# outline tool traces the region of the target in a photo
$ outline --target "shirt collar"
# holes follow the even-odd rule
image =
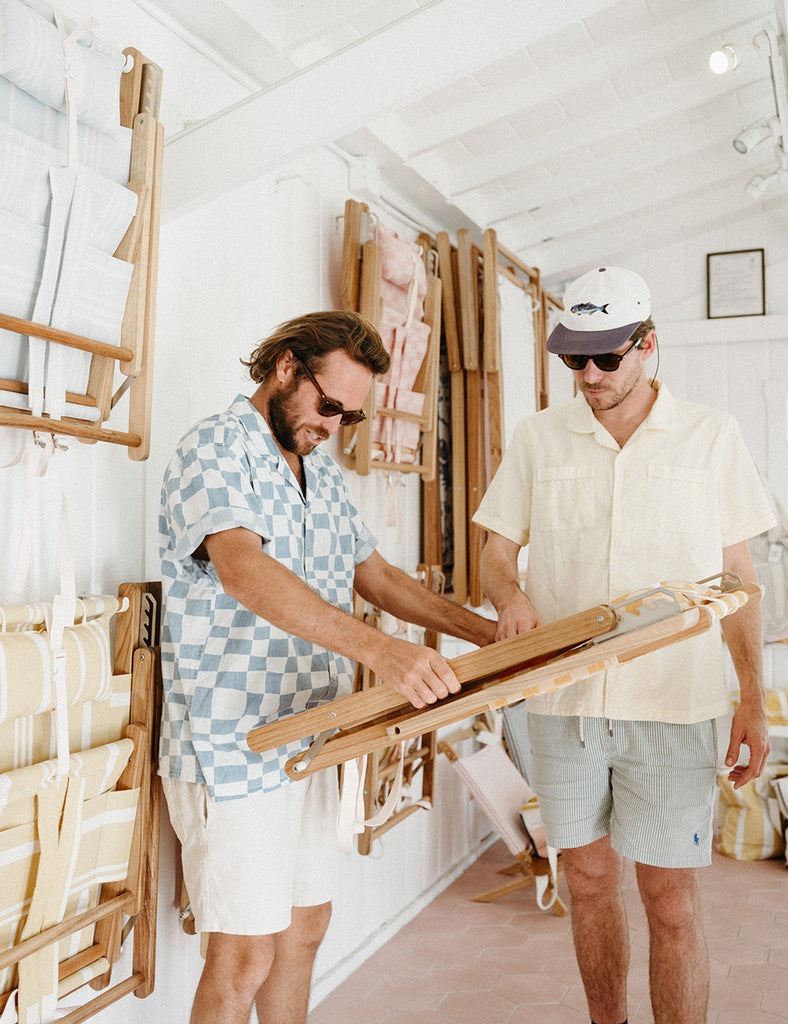
[[[268,458],[276,464],[281,473],[292,474],[288,464],[274,438],[267,421],[246,396],[239,394],[230,406],[230,410],[239,420],[249,438],[251,446],[264,458]],[[314,451],[301,457],[308,492],[316,486],[316,480],[318,452]]]
[[[655,381],[654,386],[657,391],[657,397],[642,426],[645,429],[668,430],[674,425],[676,413],[676,406],[675,399],[666,386],[661,381]],[[600,424],[583,395],[579,393],[570,404],[570,413],[568,423],[570,429],[578,433],[595,433]]]
[[[256,409],[249,398],[243,395],[239,394],[230,406],[230,412],[236,416],[244,429],[250,440],[251,445],[262,455],[277,461],[284,460],[267,422],[260,412]]]

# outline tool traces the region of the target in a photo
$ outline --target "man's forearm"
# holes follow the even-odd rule
[[[364,599],[390,613],[395,617],[420,626],[463,639],[478,646],[484,646],[494,640],[495,622],[434,593],[403,571],[393,566],[376,553],[369,560],[357,569],[355,583],[356,590]]]

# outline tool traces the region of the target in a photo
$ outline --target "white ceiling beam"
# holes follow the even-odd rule
[[[610,0],[578,0],[546,5],[539,0],[487,0],[481,14],[477,0],[442,0],[339,52],[187,130],[168,142],[164,170],[163,209],[166,214],[181,210],[263,174],[312,147],[331,141],[418,97],[470,73],[609,4]]]
[[[574,277],[602,261],[616,263],[623,253],[646,252],[673,244],[677,241],[694,237],[713,225],[718,228],[721,223],[728,223],[739,217],[752,215],[759,204],[744,194],[745,181],[737,176],[711,182],[681,198],[656,203],[649,209],[640,209],[635,216],[630,211],[587,232],[584,225],[572,234],[549,240],[537,245],[515,250],[528,264],[539,266],[544,277],[558,275]],[[511,239],[501,238],[505,245],[512,248]]]
[[[686,194],[700,195],[715,183],[710,178],[710,171],[724,169],[724,179],[728,181],[737,169],[734,161],[726,161],[727,149],[724,142],[696,154],[695,159],[686,162],[686,173],[678,175],[673,171],[661,177],[658,168],[652,169],[651,173],[633,176],[633,184],[623,188],[620,181],[604,195],[592,202],[582,202],[582,195],[577,197],[582,205],[570,200],[563,204],[555,215],[538,218],[526,213],[507,222],[505,233],[500,228],[498,234],[509,241],[505,244],[519,251],[538,244],[546,237],[570,237],[578,232],[591,234],[604,227],[606,223],[619,217],[622,210],[627,211],[627,216],[638,217],[658,204],[681,201]],[[754,171],[742,168],[740,176],[742,189]]]
[[[694,5],[668,21],[603,47],[589,45],[584,57],[572,60],[570,82],[596,81],[602,71],[607,79],[625,73],[641,60],[647,60],[665,48],[669,53],[678,39],[683,47],[692,40],[707,37],[709,24],[739,27],[743,38],[754,33],[763,21],[756,21],[752,10],[744,11],[741,0],[714,0],[708,3]],[[408,152],[403,157],[414,158],[423,152],[436,149],[442,144],[488,124],[561,97],[566,91],[568,80],[567,65],[559,65],[494,92],[462,107],[427,118],[407,133]],[[386,140],[390,130],[395,141],[399,135],[394,115],[371,127]],[[768,14],[768,0],[764,0],[763,7]]]
[[[281,55],[277,42],[277,26],[275,22],[265,25],[265,31],[260,32],[242,17],[237,9],[237,0],[231,3],[220,0],[191,0],[185,5],[182,0],[134,0],[135,4],[153,19],[160,22],[190,47],[216,64],[250,91],[256,91],[292,72],[293,68]]]
[[[748,94],[748,101],[737,108],[735,118],[728,111],[697,124],[679,122],[675,130],[667,131],[647,140],[634,139],[631,147],[623,152],[617,150],[606,156],[568,162],[565,173],[552,174],[544,180],[513,188],[504,195],[488,198],[485,205],[487,223],[500,231],[510,219],[522,216],[525,212],[605,184],[623,175],[648,174],[669,160],[686,159],[688,168],[695,165],[701,153],[722,142],[719,152],[720,158],[733,172],[737,167],[744,173],[757,162],[773,155],[774,140],[763,143],[745,157],[735,152],[732,140],[743,127],[771,113],[761,101]]]
[[[637,129],[653,122],[655,110],[662,119],[674,115],[683,117],[687,109],[713,100],[731,88],[710,73],[689,80],[675,81],[649,92],[647,96],[637,95],[583,118],[540,133],[502,151],[470,159],[451,173],[451,194],[454,202],[464,193],[475,189],[507,174],[514,173],[521,167],[558,158],[570,148],[575,149],[583,144],[593,142],[599,145],[606,139],[619,137],[623,126],[632,134],[633,145],[638,142]],[[741,77],[737,80],[738,88],[768,76],[768,65],[750,61],[751,71],[743,65]],[[419,171],[421,157],[410,162]],[[595,83],[588,83],[590,89]]]

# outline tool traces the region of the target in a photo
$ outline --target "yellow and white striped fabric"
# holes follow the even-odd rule
[[[716,619],[720,619],[742,607],[749,599],[747,592],[742,590],[734,590],[723,592],[713,586],[681,580],[664,581],[653,588],[635,591],[617,599],[614,603],[623,606],[625,611],[636,616],[646,607],[653,606],[654,603],[677,601],[682,610],[698,606],[706,607]],[[656,587],[663,588],[670,593],[651,592]]]
[[[54,658],[46,631],[46,605],[36,604],[0,608],[0,873],[0,949],[10,949],[25,939],[97,905],[101,884],[127,878],[139,791],[114,788],[133,752],[133,741],[122,738],[129,721],[130,675],[112,676],[110,624],[121,603],[114,596],[78,600],[76,622],[64,630],[66,706],[70,754],[66,772],[57,757]],[[93,945],[93,925],[31,955],[0,974],[0,993],[15,993],[19,1024],[37,1024],[54,1019],[58,998],[106,970],[107,962],[99,962],[58,980],[59,963]]]
[[[55,694],[52,659],[45,628],[45,605],[30,605],[0,607],[0,771],[7,771],[52,758],[55,754]],[[80,750],[119,738],[128,723],[130,676],[112,677],[110,623],[120,604],[116,597],[102,597],[77,601],[77,624],[64,630],[64,646],[66,654],[66,696],[70,748]]]
[[[764,859],[779,856],[785,851],[785,839],[782,831],[778,803],[772,789],[774,779],[788,774],[788,765],[768,765],[760,778],[751,781],[735,790],[726,773],[718,774],[718,785],[720,814],[719,851],[725,855],[742,861]]]
[[[0,868],[4,880],[0,900],[0,948],[7,949],[35,933],[96,905],[100,883],[126,878],[139,790],[112,791],[133,750],[132,740],[123,740],[71,756],[68,775],[58,777],[54,759],[0,775]],[[0,991],[6,992],[18,986],[18,1019],[26,1024],[49,1018],[58,997],[58,962],[92,945],[92,926],[21,961],[17,970],[10,968],[0,976]]]

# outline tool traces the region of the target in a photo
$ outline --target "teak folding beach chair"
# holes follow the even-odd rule
[[[0,857],[3,866],[0,913],[0,1000],[5,1020],[36,1024],[57,1019],[78,1024],[131,991],[141,998],[150,994],[154,983],[158,817],[158,785],[151,767],[157,719],[158,658],[154,649],[157,585],[123,585],[119,598],[80,599],[75,625],[65,627],[62,648],[52,651],[47,635],[49,610],[44,604],[0,607]],[[122,940],[134,928],[132,974],[110,987],[112,965],[119,959]],[[89,983],[103,992],[74,1009],[61,1005],[69,994]],[[114,663],[111,658],[110,623],[118,610]]]
[[[366,419],[357,425],[343,428],[342,441],[346,465],[363,476],[373,469],[419,474],[424,481],[435,479],[437,450],[437,397],[439,346],[441,327],[441,281],[437,275],[430,238],[423,233],[415,244],[401,239],[371,214],[366,204],[346,200],[342,256],[342,300],[345,309],[358,311],[378,328],[392,358],[391,368],[373,387],[365,405]]]
[[[436,235],[443,300],[443,325],[450,384],[450,438],[448,442],[451,473],[451,531],[453,562],[450,587],[458,603],[482,604],[480,565],[484,533],[470,521],[487,486],[499,465],[505,447],[504,412],[514,422],[531,409],[542,409],[548,405],[546,343],[548,310],[562,306],[542,285],[539,270],[528,266],[500,243],[494,228],[484,231],[483,248],[475,244],[468,229],[459,229],[455,246],[445,231]],[[524,345],[534,344],[527,376],[519,382],[523,395],[531,383],[534,401],[525,400],[522,411],[504,408],[504,384],[501,372],[503,323],[500,290],[504,283],[521,290],[531,299],[531,310],[522,312],[533,320],[532,331],[522,329]]]
[[[350,759],[341,766],[341,799],[337,829],[337,842],[340,850],[351,851],[354,841],[361,856],[371,854],[375,840],[419,810],[432,808],[437,747],[436,734],[432,732],[409,740],[404,744],[394,741],[389,746],[356,759]],[[366,666],[357,663],[354,693],[366,692],[381,685],[375,674]],[[354,614],[373,628],[380,628],[380,609],[365,610],[364,601],[356,593]],[[188,906],[188,894],[183,894],[181,900],[185,930],[193,934],[193,917]],[[424,644],[437,649],[440,639],[434,631],[425,630]],[[433,586],[434,576],[420,567],[419,575],[426,586]]]
[[[147,458],[149,451],[158,241],[164,129],[158,120],[163,70],[132,47],[117,53],[98,39],[87,24],[75,26],[45,2],[3,1],[0,47],[0,164],[0,284],[0,425],[124,445],[134,461]],[[111,410],[128,391],[128,430],[107,426]]]
[[[315,737],[312,746],[286,763],[287,774],[295,779],[391,745],[496,708],[569,685],[653,651],[708,631],[721,618],[762,597],[762,590],[757,584],[744,584],[735,574],[723,573],[718,584],[681,582],[665,583],[623,596],[617,603],[599,605],[556,622],[453,659],[450,663],[462,686],[461,691],[422,709],[416,709],[389,687],[376,687],[252,730],[247,737],[253,751],[271,749],[293,740]]]
[[[477,902],[490,902],[530,885],[535,885],[538,908],[563,917],[566,909],[557,892],[558,875],[558,852],[547,848],[542,830],[526,829],[522,815],[535,800],[535,794],[508,756],[500,743],[487,744],[471,755],[459,756],[452,740],[441,740],[438,745],[439,751],[447,756],[452,766],[516,860],[512,866],[502,869],[500,873],[517,876],[511,880],[472,898]]]

